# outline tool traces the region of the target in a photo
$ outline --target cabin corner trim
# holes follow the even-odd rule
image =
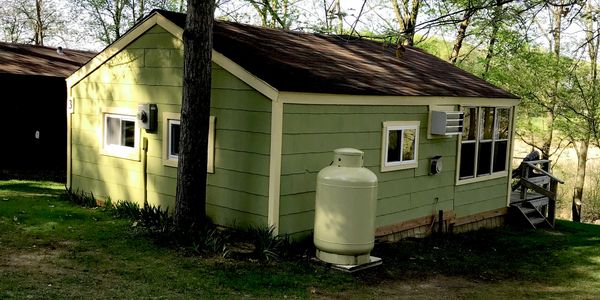
[[[282,154],[282,144],[283,132],[282,128],[283,124],[283,102],[275,100],[277,101],[272,101],[271,124],[270,162],[268,198],[268,214],[267,218],[268,226],[273,228],[273,235],[279,235],[280,205],[280,192],[281,176]]]

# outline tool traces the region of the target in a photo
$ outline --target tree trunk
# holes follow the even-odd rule
[[[143,0],[139,0],[139,16],[138,18],[140,19],[144,17],[145,7],[145,1]],[[137,19],[134,19],[134,22],[137,22]]]
[[[576,146],[577,148],[578,163],[577,164],[577,172],[573,198],[572,209],[572,220],[575,222],[581,222],[581,214],[583,195],[583,191],[585,180],[587,157],[588,153],[589,141],[584,139]]]
[[[177,227],[184,230],[205,223],[206,184],[207,170],[207,152],[210,108],[211,78],[212,33],[215,3],[211,0],[189,0],[188,4],[186,24],[183,35],[184,47],[184,66],[183,95],[181,113],[180,149],[178,167],[178,174],[175,211],[174,219]]]
[[[551,149],[553,137],[553,130],[557,104],[559,100],[558,98],[559,74],[561,70],[557,67],[554,82],[553,90],[551,93],[548,106],[550,107],[546,114],[546,120],[547,124],[545,127],[544,141],[541,149],[542,153],[542,159],[549,159],[551,154]],[[562,26],[561,26],[563,10],[563,0],[561,0],[559,5],[552,8],[554,26],[552,27],[553,47],[553,55],[557,66],[560,62],[560,57],[561,35]]]
[[[468,27],[470,23],[470,19],[474,12],[474,9],[467,9],[464,14],[462,22],[460,23],[455,42],[453,48],[453,50],[450,56],[449,61],[453,64],[455,64],[458,58],[464,39],[466,36],[466,32]]]
[[[44,44],[44,38],[42,16],[42,9],[43,5],[42,0],[36,0],[35,5],[36,10],[35,31],[35,36],[34,41],[35,45],[38,45],[43,46]]]
[[[491,23],[492,27],[492,31],[490,37],[489,43],[488,44],[487,53],[484,60],[484,70],[482,76],[485,79],[489,71],[491,63],[492,58],[494,54],[494,47],[497,40],[498,30],[499,32],[502,10],[502,0],[496,0],[496,6],[495,6]]]
[[[336,0],[336,8],[338,16],[338,25],[337,34],[343,34],[343,16],[341,10],[341,5],[340,1],[342,0]]]
[[[547,123],[545,127],[545,133],[543,138],[542,147],[540,148],[541,152],[541,159],[545,160],[550,159],[551,153],[551,149],[553,137],[553,128],[554,124],[555,116],[556,105],[552,105],[549,111],[546,112],[546,119]]]
[[[409,0],[402,0],[402,9],[396,0],[392,0],[392,4],[395,16],[397,21],[399,25],[399,44],[402,44],[410,46],[414,46],[414,38],[416,25],[419,9],[420,4],[422,0],[413,0],[409,10]]]
[[[327,0],[323,0],[324,19],[325,23],[325,30],[326,32],[330,32],[331,28],[329,20],[329,8],[327,4]]]
[[[414,44],[414,40],[416,25],[418,14],[420,4],[421,0],[413,0],[408,21],[406,28],[407,36],[406,45],[411,46],[415,45]]]

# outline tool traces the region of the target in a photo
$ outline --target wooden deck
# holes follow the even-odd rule
[[[515,203],[524,202],[524,201],[536,199],[543,198],[544,196],[538,193],[537,193],[530,191],[527,192],[527,199],[521,199],[520,194],[520,190],[515,190],[517,191],[512,191],[511,194],[510,202],[511,204]]]

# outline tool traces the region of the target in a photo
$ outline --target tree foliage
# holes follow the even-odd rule
[[[84,23],[87,31],[93,33],[95,37],[105,45],[107,45],[115,41],[141,18],[146,15],[153,9],[157,8],[175,11],[184,11],[186,0],[72,0],[73,4],[71,8],[74,14],[85,14],[88,21]]]
[[[68,34],[67,27],[67,19],[64,11],[60,10],[58,0],[0,0],[0,27],[2,31],[2,40],[13,43],[22,43],[40,45],[44,45],[47,38],[62,39],[64,35]]]

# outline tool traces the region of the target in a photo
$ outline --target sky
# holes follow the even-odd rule
[[[341,0],[342,11],[347,14],[344,20],[344,26],[346,30],[353,26],[363,4],[365,4],[362,16],[356,26],[357,31],[368,31],[376,33],[381,33],[391,26],[395,26],[394,16],[390,7],[384,9],[376,4],[384,2],[373,0]],[[54,37],[46,40],[46,44],[50,46],[61,46],[67,48],[100,51],[105,46],[93,36],[85,31],[89,18],[84,11],[74,12],[69,8],[72,0],[55,0],[61,11],[66,11],[70,19],[68,32],[60,37]],[[324,13],[322,6],[323,0],[298,0],[302,5],[298,6],[302,21],[292,26],[292,30],[312,30],[309,25],[323,23]],[[236,21],[258,25],[258,19],[250,17],[257,14],[248,4],[244,9],[238,9],[243,0],[221,0],[224,9],[217,9],[215,17],[227,17]],[[581,40],[581,27],[575,23],[568,27],[563,37],[565,41],[572,39],[573,43],[564,43],[565,47],[577,47],[575,40]],[[548,48],[548,43],[536,26],[532,26],[530,35],[535,35],[535,41],[544,48]],[[441,32],[432,33],[448,41],[453,41],[455,32],[441,33]],[[539,17],[542,26],[547,26],[546,22],[547,18],[542,11]],[[418,21],[422,22],[426,16],[421,15]],[[232,12],[237,15],[228,15],[228,12]],[[330,3],[334,0],[324,0]]]
[[[98,51],[103,49],[104,45],[93,36],[85,33],[85,25],[89,18],[83,10],[74,14],[69,7],[72,0],[56,0],[60,10],[68,12],[70,19],[70,33],[64,34],[60,37],[51,37],[46,40],[46,44],[50,46],[61,46],[66,48]],[[324,13],[320,7],[315,7],[313,2],[323,3],[318,0],[313,1],[305,0],[300,0],[303,5],[299,6],[305,20],[304,24],[315,24],[317,19],[323,19]],[[350,28],[356,20],[356,17],[359,13],[364,0],[341,0],[342,11],[346,12],[344,28]],[[227,10],[232,11],[239,15],[255,15],[254,10],[249,6],[242,10],[238,9],[240,0],[221,1],[225,3],[223,11],[218,9],[215,13],[215,17],[227,17]],[[376,27],[373,20],[368,20],[368,14],[372,0],[366,0],[362,18],[360,22],[356,24],[357,30],[370,29],[369,27]],[[258,20],[255,18],[237,16],[234,20],[244,23],[259,25]],[[310,30],[303,27],[303,24],[299,24],[297,28],[291,28],[297,30]],[[381,19],[376,16],[375,19]],[[331,0],[326,1],[331,2]]]

